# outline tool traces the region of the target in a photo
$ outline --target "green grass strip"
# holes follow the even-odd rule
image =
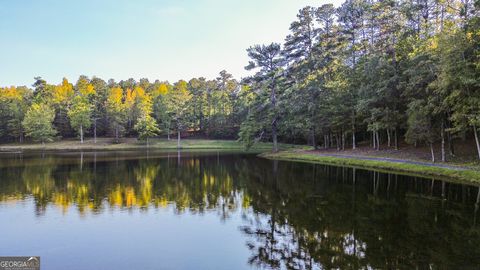
[[[295,161],[351,167],[375,170],[387,173],[393,173],[423,177],[432,177],[443,180],[473,184],[480,184],[480,171],[471,169],[459,170],[430,166],[413,164],[384,161],[365,160],[346,157],[339,157],[321,156],[321,155],[289,151],[282,151],[284,152],[272,153],[264,153],[259,156],[266,158],[278,160]]]

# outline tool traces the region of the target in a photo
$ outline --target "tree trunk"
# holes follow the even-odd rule
[[[355,150],[356,148],[356,141],[355,130],[353,130],[352,133],[352,149]]]
[[[454,146],[451,132],[447,132],[447,136],[448,144],[449,153],[451,156],[455,156]]]
[[[277,133],[276,120],[274,120],[274,122],[272,124],[272,131],[273,147],[273,152],[278,152],[277,137]]]
[[[80,140],[83,145],[84,140],[83,139],[83,127],[84,126],[80,125]]]
[[[178,149],[181,148],[181,141],[180,143],[181,137],[180,130],[178,130],[177,133],[177,147]]]
[[[324,149],[328,149],[328,135],[324,135]]]
[[[391,136],[390,129],[387,129],[387,146],[390,147],[391,147]]]
[[[477,148],[477,151],[479,159],[480,159],[480,143],[479,138],[476,127],[477,126],[473,125],[473,130],[476,144]]]
[[[346,150],[345,149],[345,133],[343,130],[341,134],[342,142],[342,151]]]
[[[97,120],[95,117],[94,122],[94,143],[97,143]]]
[[[169,122],[167,129],[167,140],[170,141],[170,124]]]
[[[398,131],[398,128],[395,128],[394,136],[395,150],[398,150],[398,133],[397,135]]]
[[[147,150],[149,147],[149,139],[147,136],[146,140]]]
[[[442,120],[441,129],[441,158],[442,162],[446,162],[445,145],[445,126],[443,121]]]
[[[356,133],[355,124],[355,111],[353,111],[352,120],[352,149],[355,150],[356,148],[356,140],[355,131]]]
[[[277,121],[276,104],[276,100],[275,81],[275,77],[274,75],[272,79],[271,90],[271,97],[270,95],[271,101],[271,105],[273,113],[273,118],[271,126],[272,130],[273,150],[273,152],[278,152],[277,137]]]
[[[119,134],[117,133],[119,133],[118,129],[118,125],[116,125],[115,130],[115,142],[118,143],[119,139]]]
[[[318,149],[316,141],[315,128],[313,128],[312,131],[312,143],[315,150],[319,150]]]
[[[430,148],[431,154],[432,162],[435,163],[435,158],[433,144],[434,143],[430,143]]]
[[[375,131],[372,131],[372,145],[373,149],[376,149],[376,144]]]
[[[375,150],[379,151],[380,149],[379,133],[378,131],[375,131],[375,134],[377,135],[375,135],[377,143],[376,142],[377,149]]]
[[[335,136],[336,141],[336,145],[337,151],[340,151],[340,139],[338,133],[338,131]]]

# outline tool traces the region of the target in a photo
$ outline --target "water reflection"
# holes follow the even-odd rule
[[[186,209],[199,212],[203,212],[208,209],[214,209],[223,208],[227,211],[233,211],[240,203],[241,198],[238,187],[234,187],[232,175],[226,163],[219,164],[210,162],[210,158],[190,155],[186,158],[180,158],[180,154],[163,153],[153,157],[135,159],[127,154],[105,155],[100,156],[95,153],[78,153],[78,157],[68,154],[59,156],[49,155],[38,158],[34,155],[12,159],[3,158],[0,170],[1,179],[0,184],[0,200],[10,202],[24,199],[32,195],[36,205],[37,214],[42,215],[49,203],[65,210],[75,206],[82,215],[88,212],[100,213],[107,208],[135,208],[164,207],[170,204],[174,205],[176,210],[180,213]]]
[[[178,216],[186,212],[199,214],[216,213],[220,220],[226,221],[235,213],[242,213],[242,223],[238,226],[250,251],[249,264],[260,268],[305,269],[364,269],[369,268],[392,269],[414,268],[425,269],[451,268],[462,269],[474,268],[480,264],[480,227],[478,223],[478,211],[480,199],[480,187],[449,183],[441,180],[410,177],[337,167],[264,160],[245,154],[171,153],[152,152],[146,153],[119,153],[11,154],[0,156],[0,204],[20,202],[33,198],[36,216],[48,216],[49,205],[66,211],[76,211],[87,218],[89,214],[99,215],[108,210],[147,211],[151,208],[173,208]]]

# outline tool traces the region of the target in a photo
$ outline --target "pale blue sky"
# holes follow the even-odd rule
[[[267,43],[274,41],[282,42],[299,9],[306,5],[317,6],[330,2],[338,3],[338,0],[148,0],[0,0],[0,86],[32,85],[34,76],[41,76],[51,83],[59,83],[64,76],[75,82],[79,75],[97,76],[107,80],[111,78],[118,80],[132,78],[137,79],[144,78],[174,81],[199,77],[215,78],[220,70],[225,69],[238,78],[247,74],[243,67],[249,62],[245,49],[254,44]]]

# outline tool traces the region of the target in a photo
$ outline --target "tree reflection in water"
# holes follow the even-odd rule
[[[425,268],[432,269],[445,268],[468,269],[480,265],[480,232],[477,218],[480,199],[480,187],[449,183],[441,180],[410,177],[346,168],[298,163],[263,160],[247,154],[167,153],[157,152],[139,153],[135,152],[115,153],[34,154],[26,155],[19,154],[1,155],[0,160],[0,203],[11,203],[31,199],[35,203],[36,215],[45,215],[49,204],[68,212],[75,208],[81,215],[100,214],[107,209],[124,209],[146,211],[151,208],[172,208],[180,215],[185,212],[201,214],[207,211],[217,213],[220,219],[227,221],[233,213],[242,212],[243,224],[239,229],[246,237],[246,242],[251,253],[249,264],[262,268],[301,269],[356,269],[377,268],[384,269]]]

